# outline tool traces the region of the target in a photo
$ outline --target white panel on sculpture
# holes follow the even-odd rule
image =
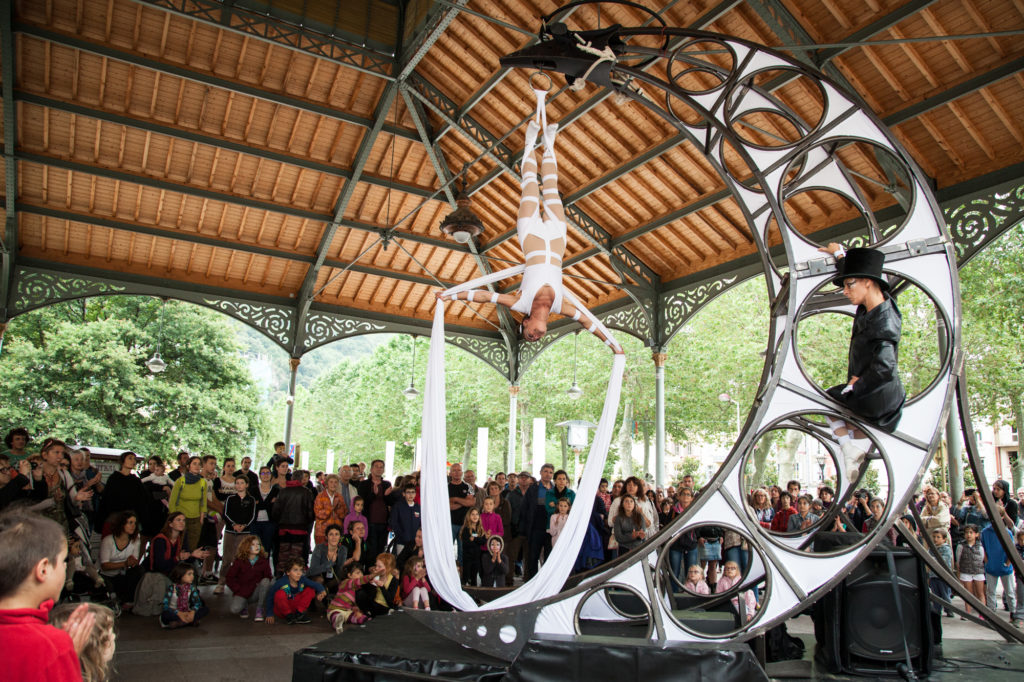
[[[574,616],[576,607],[584,594],[578,594],[571,597],[555,602],[544,607],[538,615],[534,630],[536,634],[575,635]]]
[[[581,606],[580,611],[580,617],[582,618],[605,621],[621,621],[626,619],[623,616],[615,611],[608,602],[607,595],[607,591],[600,591],[590,596]]]
[[[922,442],[929,442],[935,431],[936,419],[943,407],[950,381],[948,375],[942,378],[928,393],[918,397],[915,401],[904,406],[903,411],[898,427],[898,432],[905,434]]]
[[[953,309],[953,302],[952,281],[949,275],[946,256],[940,252],[886,263],[885,270],[900,274],[904,274],[917,282],[937,303],[943,311],[949,311]]]
[[[913,184],[913,190],[914,200],[904,225],[898,237],[901,242],[909,242],[921,239],[931,239],[942,235],[937,228],[936,219],[931,205],[925,199],[926,193],[915,177]]]

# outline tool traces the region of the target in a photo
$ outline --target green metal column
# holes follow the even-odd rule
[[[293,421],[295,392],[296,384],[297,370],[301,361],[298,357],[289,358],[290,372],[286,416],[284,439],[286,446],[290,445]]]

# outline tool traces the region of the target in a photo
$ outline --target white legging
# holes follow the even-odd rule
[[[418,586],[413,588],[408,596],[403,601],[404,606],[412,608],[420,608],[420,603],[429,607],[429,591],[426,587]]]

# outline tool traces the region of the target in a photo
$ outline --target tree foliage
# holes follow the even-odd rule
[[[19,316],[10,322],[0,360],[0,424],[25,426],[31,433],[62,438],[102,447],[129,448],[143,454],[173,455],[179,448],[222,456],[247,451],[263,425],[256,392],[234,336],[221,315],[192,305],[169,301],[164,308],[161,353],[168,367],[162,375],[152,375],[144,364],[156,349],[160,328],[160,301],[144,297],[106,297],[61,303]]]

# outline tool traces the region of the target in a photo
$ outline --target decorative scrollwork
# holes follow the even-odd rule
[[[20,268],[16,276],[16,286],[12,308],[13,314],[18,314],[61,301],[93,296],[126,292],[127,287],[88,278],[53,274]]]
[[[294,339],[294,330],[293,311],[287,308],[271,304],[262,304],[240,301],[203,298],[204,304],[231,316],[258,330],[284,347],[288,347]]]
[[[509,377],[509,352],[504,340],[498,339],[449,334],[445,336],[447,342],[479,358],[492,367],[505,377]]]
[[[520,379],[532,363],[541,353],[560,339],[580,329],[574,325],[566,325],[553,330],[548,331],[542,338],[535,342],[528,342],[521,340],[518,346],[517,353],[516,382]]]
[[[652,337],[652,333],[649,316],[637,303],[628,307],[603,316],[601,320],[607,327],[623,331],[640,339],[648,344]]]
[[[320,312],[310,312],[305,319],[303,343],[304,350],[308,350],[336,340],[371,333],[378,333],[386,331],[388,326],[383,323],[368,321],[346,316]]]
[[[946,223],[951,235],[960,268],[986,245],[1014,225],[1024,219],[1024,185],[1018,185],[1003,191],[994,191],[974,198],[960,205],[944,209]]]
[[[739,276],[732,275],[700,283],[670,296],[661,303],[662,332],[666,341],[691,317],[712,299],[721,294],[739,282]]]

